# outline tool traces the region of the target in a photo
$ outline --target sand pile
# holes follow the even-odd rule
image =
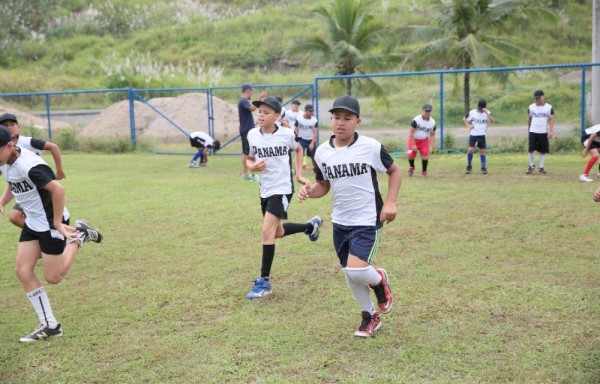
[[[151,98],[148,102],[180,127],[189,133],[196,131],[208,132],[207,95],[202,93],[189,93],[173,97]],[[105,110],[78,134],[83,137],[130,137],[129,101],[125,100],[112,105]],[[149,106],[139,101],[134,101],[136,134],[138,139],[173,141],[179,141],[185,137],[183,133]],[[232,105],[218,98],[213,97],[213,110],[215,137],[221,141],[230,139],[236,136],[239,130],[239,119],[236,105]]]
[[[48,122],[46,118],[38,117],[34,115],[30,114],[9,106],[0,105],[0,115],[5,113],[9,113],[13,114],[17,117],[19,124],[22,128],[33,127],[47,131],[48,127]],[[53,119],[51,119],[52,130],[58,130],[69,127],[69,124]]]

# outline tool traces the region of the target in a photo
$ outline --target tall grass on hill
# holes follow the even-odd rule
[[[540,382],[593,383],[600,377],[600,259],[595,242],[599,204],[592,201],[592,192],[599,183],[580,183],[576,180],[584,162],[578,154],[550,155],[545,162],[549,174],[526,176],[527,155],[488,155],[489,175],[464,175],[465,156],[433,155],[428,178],[403,178],[396,221],[385,226],[376,263],[388,269],[396,305],[375,337],[361,341],[352,336],[361,316],[346,286],[331,244],[330,196],[304,203],[292,202],[289,218],[297,220],[318,214],[326,218],[319,241],[313,244],[303,236],[279,240],[273,270],[274,294],[258,302],[244,299],[260,266],[260,210],[257,183],[240,180],[239,156],[212,156],[206,169],[187,169],[188,157],[139,154],[64,154],[66,202],[74,217],[84,217],[102,230],[106,240],[98,245],[84,247],[67,277],[59,286],[46,286],[65,333],[63,338],[25,346],[16,341],[34,327],[37,320],[13,272],[18,231],[0,214],[0,309],[0,383],[45,382],[84,383],[144,382],[177,383],[255,382],[274,383],[363,383],[367,382],[410,383]],[[380,177],[382,189],[386,191],[386,177]],[[404,171],[406,159],[396,159]]]

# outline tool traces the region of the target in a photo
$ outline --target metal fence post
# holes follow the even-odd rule
[[[130,128],[130,136],[133,150],[134,149],[135,150],[137,146],[136,134],[135,129],[135,121],[134,98],[134,92],[131,88],[129,89],[128,90],[129,108]]]
[[[586,100],[585,96],[586,86],[586,67],[582,65],[582,85],[581,90],[582,88],[581,99],[581,127],[580,132],[582,135],[585,129],[585,110]]]
[[[440,150],[444,151],[444,95],[444,74],[442,71],[440,74]]]
[[[47,93],[46,92],[45,97],[46,113],[48,125],[48,133],[49,139],[51,142],[52,138],[51,117],[50,112],[51,114],[50,107],[49,94]]]

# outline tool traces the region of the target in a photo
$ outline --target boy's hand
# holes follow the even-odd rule
[[[2,205],[0,205],[0,214],[3,214],[4,212],[4,206]]]
[[[75,228],[62,223],[59,223],[61,224],[57,226],[55,223],[55,228],[66,238],[74,238],[78,233]]]
[[[588,152],[589,152],[587,148],[584,148],[582,151],[582,156],[585,157],[587,156]]]
[[[309,199],[309,190],[311,189],[312,185],[309,180],[306,179],[306,181],[303,185],[299,192],[298,197],[300,203],[308,199]]]
[[[395,202],[385,202],[382,209],[380,217],[380,221],[384,223],[388,223],[393,221],[395,219],[397,212],[397,208]]]
[[[299,183],[303,185],[310,184],[309,180],[302,176],[298,176],[297,174],[296,179]]]
[[[267,167],[266,162],[266,160],[260,160],[260,161],[255,163],[251,169],[251,170],[254,174],[256,172],[260,172],[264,171]]]
[[[66,178],[66,176],[63,170],[57,170],[56,174],[56,178],[57,180],[61,180],[65,178]]]

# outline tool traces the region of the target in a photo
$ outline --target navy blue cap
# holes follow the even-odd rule
[[[11,141],[12,141],[12,135],[8,128],[2,125],[0,125],[0,147],[2,147],[6,145]]]

